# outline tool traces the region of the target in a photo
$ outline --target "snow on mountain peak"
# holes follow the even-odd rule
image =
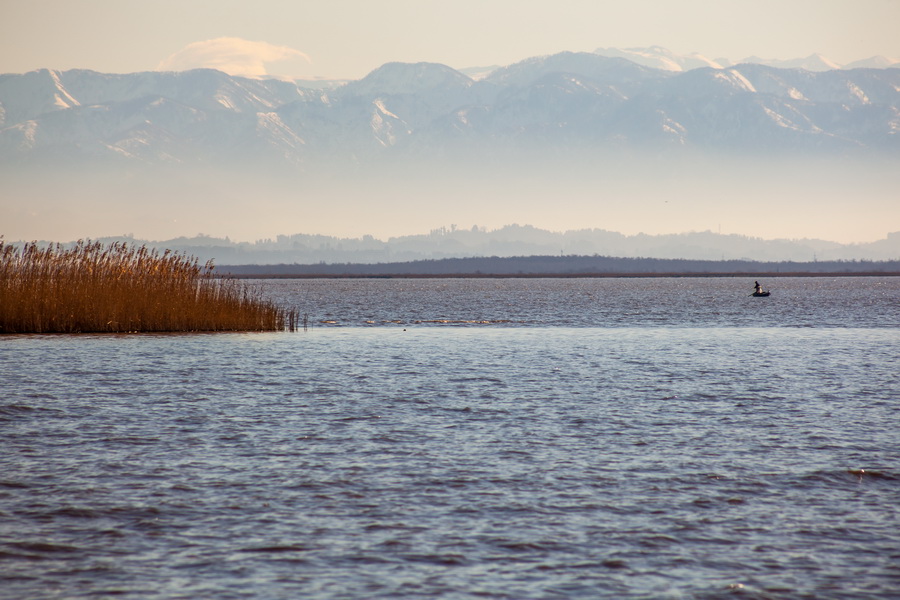
[[[358,95],[367,95],[376,91],[380,94],[413,94],[443,88],[451,88],[464,89],[472,85],[473,81],[465,75],[445,65],[425,62],[413,63],[390,62],[376,69],[360,80],[348,83],[342,90],[351,92]]]
[[[623,49],[613,48],[598,48],[593,52],[601,56],[624,58],[648,67],[675,72],[679,72],[697,68],[709,67],[714,68],[724,68],[722,64],[717,61],[708,58],[698,53],[692,53],[684,55],[677,54],[665,48],[658,46],[653,46],[646,48],[627,48]]]
[[[868,68],[880,69],[900,66],[900,60],[878,55],[869,58],[852,62],[844,65],[843,69]]]
[[[601,56],[624,58],[641,65],[662,70],[679,72],[703,67],[724,68],[742,63],[760,64],[780,68],[801,69],[818,72],[843,69],[866,68],[883,68],[900,67],[900,59],[876,56],[842,65],[816,52],[806,57],[787,59],[768,59],[757,56],[751,56],[735,62],[725,58],[710,59],[700,53],[678,54],[660,46],[651,46],[644,48],[639,47],[623,48],[598,48],[593,52]]]
[[[736,69],[729,69],[721,73],[717,73],[717,75],[723,75],[727,74],[728,79],[735,87],[747,92],[756,92],[757,90],[747,78]]]

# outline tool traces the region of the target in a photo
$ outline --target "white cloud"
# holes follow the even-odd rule
[[[214,68],[232,75],[251,77],[259,77],[271,74],[267,68],[270,63],[291,63],[296,70],[298,63],[311,64],[309,56],[299,50],[286,46],[278,46],[263,42],[253,41],[232,37],[221,37],[213,39],[191,43],[162,61],[156,68],[162,71],[179,71],[197,68]],[[286,75],[283,67],[278,74]]]

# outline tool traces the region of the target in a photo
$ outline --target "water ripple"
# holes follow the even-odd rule
[[[140,597],[467,598],[894,598],[900,569],[900,499],[897,330],[889,328],[619,327],[428,326],[416,328],[344,327],[278,335],[18,337],[0,341],[0,430],[0,598]]]

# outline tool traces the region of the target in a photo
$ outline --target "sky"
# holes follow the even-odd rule
[[[592,51],[600,47],[639,47],[658,45],[680,54],[698,52],[712,59],[723,57],[735,61],[751,56],[787,59],[819,53],[841,64],[877,55],[900,58],[900,0],[454,0],[384,0],[378,3],[367,0],[253,0],[0,0],[0,73],[21,73],[41,68],[82,68],[114,73],[213,66],[241,75],[273,75],[300,78],[359,79],[385,62],[439,62],[455,68],[510,64],[529,57],[567,51]]]
[[[41,68],[64,70],[78,68],[110,73],[214,67],[235,75],[318,79],[358,79],[387,62],[439,62],[458,69],[511,64],[530,57],[560,52],[659,45],[679,54],[697,52],[709,58],[738,61],[749,56],[786,60],[818,53],[840,64],[880,55],[900,60],[900,0],[381,0],[253,0],[0,0],[0,73],[22,73]],[[813,219],[808,205],[777,221],[753,213],[752,198],[735,202],[733,211],[709,210],[733,185],[712,187],[701,178],[683,182],[707,200],[670,214],[672,207],[617,214],[590,208],[591,194],[573,214],[542,212],[536,202],[526,211],[520,202],[498,203],[491,214],[475,211],[462,217],[423,212],[410,199],[421,195],[412,191],[401,206],[384,197],[380,206],[359,212],[338,189],[318,191],[351,216],[338,222],[325,213],[313,220],[304,208],[291,218],[270,219],[255,210],[255,219],[248,218],[240,198],[231,199],[231,208],[220,206],[213,219],[208,206],[195,206],[178,220],[151,215],[111,198],[99,198],[90,224],[78,221],[79,209],[34,211],[31,206],[14,205],[12,190],[0,188],[8,214],[30,224],[16,231],[2,231],[8,239],[67,239],[129,233],[151,240],[200,233],[251,241],[280,234],[307,233],[354,236],[370,233],[380,237],[419,233],[450,224],[498,227],[515,222],[550,229],[597,227],[629,233],[673,233],[708,230],[766,237],[819,237],[843,242],[872,241],[900,228],[900,216],[891,191],[898,179],[882,169],[863,191],[878,199],[844,217],[838,199]],[[621,184],[637,197],[653,197],[660,182]],[[43,188],[36,183],[31,190],[16,190],[18,197],[37,197]],[[840,185],[853,189],[849,174]],[[388,217],[399,206],[404,217]],[[272,207],[286,216],[284,203]],[[65,191],[45,189],[48,197]]]

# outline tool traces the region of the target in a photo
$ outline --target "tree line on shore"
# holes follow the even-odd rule
[[[542,256],[453,258],[369,264],[363,263],[272,264],[268,265],[225,265],[218,267],[221,274],[243,277],[425,276],[626,276],[673,275],[707,276],[737,274],[766,274],[771,276],[805,274],[861,275],[865,274],[900,275],[900,260],[880,261],[853,260],[849,261],[817,261],[809,262],[791,261],[769,262],[745,260],[710,261],[706,260],[613,257],[596,256]]]

